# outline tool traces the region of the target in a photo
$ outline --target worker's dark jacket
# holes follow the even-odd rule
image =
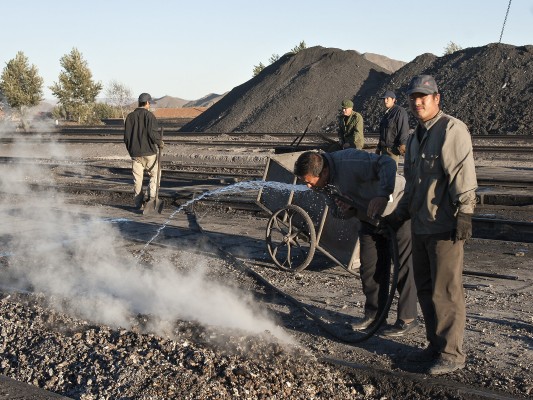
[[[124,142],[131,157],[137,157],[148,156],[156,154],[158,147],[161,143],[161,136],[158,130],[158,125],[157,118],[148,110],[142,107],[137,108],[127,116],[125,123],[124,138]]]
[[[394,106],[387,110],[381,120],[379,129],[380,137],[378,147],[378,149],[382,151],[386,148],[390,149],[393,154],[400,155],[399,149],[401,145],[406,145],[408,139],[409,133],[408,115],[405,109],[395,104]]]
[[[395,161],[387,156],[381,156],[361,150],[351,148],[331,153],[323,153],[322,155],[327,161],[330,173],[328,184],[334,186],[345,196],[352,200],[355,214],[346,213],[346,217],[354,216],[366,221],[366,211],[371,200],[376,197],[382,197],[389,198],[389,202],[381,216],[385,216],[389,214],[395,209],[403,195],[405,183],[403,176],[398,175]]]
[[[346,119],[342,113],[338,118],[338,124],[339,130],[338,134],[341,146],[345,144],[345,143],[349,143],[352,148],[362,149],[364,145],[363,124],[363,117],[358,113],[352,110],[352,114]]]

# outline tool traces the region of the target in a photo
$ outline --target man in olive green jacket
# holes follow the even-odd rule
[[[363,125],[363,119],[360,113],[355,112],[353,109],[354,105],[351,100],[344,100],[341,105],[342,107],[342,111],[338,118],[338,126],[339,130],[338,132],[340,149],[352,148],[363,149],[364,144]]]

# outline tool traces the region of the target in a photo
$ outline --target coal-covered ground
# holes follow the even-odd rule
[[[282,57],[253,78],[230,91],[218,102],[182,128],[183,132],[203,131],[208,132],[286,132],[290,133],[313,132],[330,132],[336,129],[336,120],[342,99],[353,98],[356,110],[362,114],[366,132],[377,132],[384,109],[383,101],[379,97],[387,90],[396,91],[398,98],[398,104],[407,108],[406,90],[411,77],[420,74],[429,74],[435,77],[441,92],[442,110],[464,121],[474,135],[499,134],[532,135],[533,117],[533,45],[517,46],[493,43],[482,47],[468,48],[440,57],[428,53],[420,55],[392,74],[388,71],[369,61],[356,51],[316,46]],[[411,128],[417,123],[411,120]]]
[[[402,360],[409,351],[425,346],[423,323],[407,337],[394,339],[375,336],[362,343],[346,343],[327,332],[301,308],[252,275],[259,274],[321,317],[339,337],[354,338],[348,324],[363,314],[363,298],[359,279],[319,255],[307,269],[295,275],[275,268],[265,249],[266,218],[211,205],[195,208],[198,223],[205,233],[199,232],[192,215],[179,212],[175,205],[167,204],[162,215],[144,216],[131,210],[130,180],[90,165],[97,163],[120,166],[130,165],[124,147],[117,144],[71,144],[50,148],[21,143],[8,151],[13,155],[44,153],[69,155],[68,162],[49,168],[36,158],[35,164],[3,165],[3,194],[0,198],[0,285],[0,374],[74,399],[286,399],[425,399],[530,398],[532,392],[533,336],[533,264],[530,244],[476,239],[467,242],[464,269],[518,277],[511,280],[466,276],[467,322],[465,348],[468,360],[465,369],[437,378],[427,377],[420,366],[406,365]],[[171,144],[164,146],[168,158],[203,157],[214,162],[223,156],[239,164],[246,157],[254,162],[262,162],[253,151],[234,152]],[[92,187],[103,182],[122,190],[122,194],[90,192]],[[332,363],[332,359],[341,359],[356,367],[355,371]],[[531,207],[520,207],[520,214],[526,221],[531,221]],[[505,160],[505,167],[531,167],[528,163]],[[496,161],[476,158],[477,165],[497,165]],[[238,257],[238,263],[220,253],[220,248]],[[76,189],[65,193],[57,188],[71,185]],[[145,246],[161,228],[160,234],[152,245]],[[394,322],[395,301],[387,322]],[[488,388],[489,394],[475,391]]]

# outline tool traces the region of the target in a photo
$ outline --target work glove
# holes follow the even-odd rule
[[[164,147],[164,143],[161,139],[161,141],[159,145],[159,149],[161,149],[161,151]]]
[[[392,228],[394,231],[398,231],[405,221],[400,218],[395,212],[392,213],[382,218],[381,221]]]
[[[465,240],[469,239],[472,235],[472,214],[468,214],[459,212],[457,216],[457,223],[455,237],[456,240]]]

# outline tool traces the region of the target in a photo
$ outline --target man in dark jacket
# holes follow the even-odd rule
[[[158,168],[157,157],[158,149],[163,147],[161,135],[158,131],[158,123],[156,117],[149,111],[151,103],[155,103],[149,93],[142,93],[138,99],[138,107],[127,116],[125,123],[124,142],[132,160],[132,168],[134,180],[134,191],[135,195],[134,200],[136,209],[141,209],[144,203],[143,182],[144,171],[146,171],[150,177],[147,201],[152,200],[155,195],[158,182]]]
[[[392,91],[386,91],[382,98],[384,102],[386,109],[385,113],[381,120],[379,130],[380,136],[378,145],[376,150],[376,154],[384,154],[389,156],[395,160],[398,165],[399,160],[399,156],[404,154],[409,133],[408,115],[406,110],[396,104],[396,94]]]
[[[391,158],[377,155],[356,149],[348,149],[330,153],[305,152],[301,154],[294,165],[294,173],[309,187],[326,194],[332,187],[345,198],[350,199],[350,205],[338,200],[331,205],[340,209],[335,214],[343,218],[357,217],[361,222],[361,229],[359,233],[361,266],[360,273],[365,298],[365,314],[362,320],[352,325],[353,330],[363,330],[374,326],[386,305],[388,295],[392,248],[391,238],[377,229],[375,225],[377,219],[389,214],[395,209],[403,194],[405,179],[397,174],[396,165]],[[411,254],[411,239],[410,222],[406,221],[398,231],[396,237],[399,253],[399,268],[397,289],[399,294],[396,323],[384,331],[382,335],[395,337],[403,336],[418,326],[417,317],[416,291],[414,281]]]

